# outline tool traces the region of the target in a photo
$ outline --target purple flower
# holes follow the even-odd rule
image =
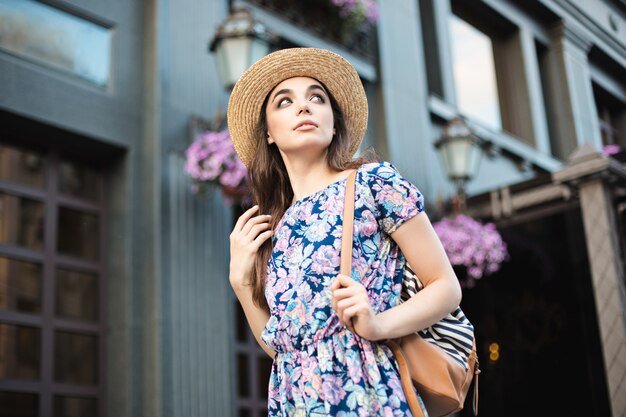
[[[612,155],[620,152],[621,150],[619,145],[618,145],[612,144],[614,145],[606,145],[602,148],[602,152],[606,155]]]
[[[239,189],[242,195],[247,194],[247,169],[236,153],[231,140],[229,133],[227,129],[218,132],[208,131],[200,133],[185,152],[184,170],[192,179],[194,185],[193,189],[195,193],[204,188],[204,184],[211,183],[231,189]],[[227,198],[227,203],[231,204],[233,199]]]
[[[331,405],[335,405],[339,404],[346,394],[345,390],[343,390],[342,379],[338,376],[330,374],[323,375],[322,390],[326,401],[328,401]]]
[[[365,5],[366,5],[365,10],[365,16],[368,22],[372,25],[376,23],[379,17],[379,10],[377,2],[374,0],[363,0]]]
[[[507,247],[493,223],[482,224],[466,215],[459,215],[454,218],[445,218],[437,222],[433,226],[452,264],[465,267],[467,271],[467,279],[464,283],[466,287],[470,288],[474,285],[474,281],[499,270],[500,266],[508,257]]]
[[[374,25],[377,21],[379,17],[379,9],[376,0],[330,0],[330,4],[334,6],[338,9],[339,16],[345,19],[348,19],[363,25]]]

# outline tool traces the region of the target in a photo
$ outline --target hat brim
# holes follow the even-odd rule
[[[363,85],[354,67],[344,58],[337,54],[327,50],[315,48],[288,48],[271,53],[262,58],[250,67],[241,77],[235,85],[230,96],[227,115],[228,128],[235,150],[244,164],[249,167],[258,146],[257,130],[261,108],[266,97],[276,85],[289,78],[302,76],[313,78],[324,84],[335,99],[343,115],[351,142],[349,147],[350,155],[354,155],[360,146],[367,128],[368,116],[368,108],[367,99]]]

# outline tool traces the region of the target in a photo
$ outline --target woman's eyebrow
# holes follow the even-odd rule
[[[272,103],[279,95],[284,94],[290,94],[294,92],[290,89],[282,89],[275,93],[275,94],[273,98],[272,99]],[[307,87],[307,92],[309,92],[315,90],[319,90],[326,94],[326,92],[320,85],[314,84]]]
[[[282,94],[288,94],[292,93],[292,90],[288,89],[281,89],[275,94],[272,100],[272,103],[276,98],[276,97]]]
[[[315,84],[312,85],[310,85],[307,89],[307,91],[320,90],[325,94],[326,94],[326,90],[319,85]]]

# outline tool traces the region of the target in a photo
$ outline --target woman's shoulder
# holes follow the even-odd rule
[[[377,161],[375,162],[365,163],[358,168],[358,172],[363,180],[366,180],[374,178],[378,178],[386,180],[390,180],[389,179],[399,175],[398,171],[393,164],[387,161]]]

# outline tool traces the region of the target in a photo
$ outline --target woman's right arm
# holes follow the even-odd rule
[[[270,317],[269,312],[254,303],[252,294],[253,290],[251,280],[259,248],[272,234],[270,223],[271,215],[254,215],[258,210],[258,206],[254,206],[242,214],[238,220],[230,236],[230,266],[229,281],[242,307],[247,320],[257,342],[270,357],[274,358],[275,354],[261,339],[261,334]]]
[[[252,296],[252,287],[248,286],[236,288],[233,286],[236,295],[242,307],[249,325],[258,343],[265,352],[273,359],[276,353],[266,345],[261,339],[261,334],[270,317],[269,313],[264,309],[260,308],[254,304]]]

